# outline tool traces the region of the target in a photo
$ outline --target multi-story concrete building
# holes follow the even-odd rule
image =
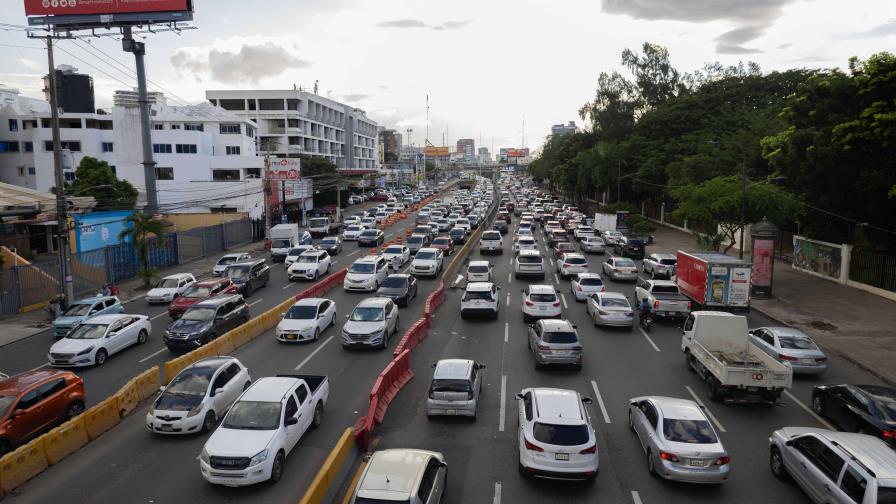
[[[379,133],[379,142],[383,152],[382,163],[393,163],[398,162],[401,155],[402,147],[402,136],[397,130],[380,128]]]
[[[480,147],[478,150],[478,163],[489,163],[492,161],[490,153],[488,147]]]
[[[463,162],[467,163],[471,163],[475,162],[475,143],[474,139],[459,139],[457,142],[457,153],[462,154]]]
[[[89,75],[78,73],[78,69],[69,65],[58,65],[55,71],[55,79],[57,102],[58,106],[62,111],[80,113],[95,113],[95,100],[93,78]],[[45,99],[50,102],[50,94],[49,75],[43,78],[44,83]]]
[[[375,170],[378,164],[377,125],[367,117],[364,111],[306,91],[296,90],[208,90],[205,95],[209,102],[256,124],[258,129],[258,151],[282,157],[291,157],[303,154],[326,157],[340,169],[361,170]]]
[[[566,124],[556,124],[551,127],[551,135],[561,135],[572,134],[577,131],[577,127],[575,121],[570,121]]]
[[[264,160],[255,153],[256,126],[252,122],[206,103],[196,106],[178,107],[168,106],[161,94],[151,109],[152,137],[159,203],[163,213],[206,213],[214,211],[235,211],[257,216],[262,212],[261,175]],[[64,113],[60,115],[63,172],[66,180],[74,180],[75,170],[83,157],[88,156],[108,162],[119,179],[127,180],[141,192],[138,203],[146,200],[139,109],[135,107],[113,107],[110,113]],[[46,101],[19,96],[17,91],[6,88],[4,92],[4,105],[0,105],[0,181],[45,192],[55,185],[50,105]]]

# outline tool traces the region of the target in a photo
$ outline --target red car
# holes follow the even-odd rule
[[[0,381],[0,456],[5,454],[61,423],[84,412],[85,405],[83,380],[72,372],[57,370],[41,370],[22,373]]]
[[[436,237],[429,246],[432,248],[440,249],[446,257],[451,255],[454,251],[454,243],[450,238],[446,237]]]
[[[238,293],[238,288],[226,277],[220,277],[194,283],[183,295],[177,297],[170,303],[168,308],[169,316],[173,319],[177,319],[190,307],[199,302],[219,295],[228,294],[234,294]]]
[[[496,218],[496,219],[503,220],[510,225],[511,221],[511,214],[505,210],[499,211],[499,212]]]
[[[568,242],[558,242],[553,248],[555,258],[557,259],[561,258],[563,254],[570,253],[575,253],[576,251],[575,247],[572,243]]]

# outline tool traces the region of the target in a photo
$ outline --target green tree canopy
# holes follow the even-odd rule
[[[149,286],[157,272],[150,267],[149,260],[150,239],[154,236],[156,246],[164,246],[164,239],[165,223],[155,219],[150,215],[140,212],[136,212],[125,219],[126,227],[119,234],[119,240],[132,239],[136,248],[142,276],[145,286]]]
[[[80,162],[75,171],[75,181],[65,184],[65,194],[73,196],[93,196],[97,203],[95,210],[124,210],[134,208],[137,201],[138,192],[131,183],[125,180],[119,180],[112,170],[108,163],[86,155]]]

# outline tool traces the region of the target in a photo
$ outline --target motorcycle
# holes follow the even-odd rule
[[[639,319],[639,326],[643,328],[646,332],[650,332],[653,325],[653,317],[649,315],[640,314]]]

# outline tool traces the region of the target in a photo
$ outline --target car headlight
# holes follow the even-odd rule
[[[195,416],[201,412],[203,404],[200,402],[195,406],[188,411],[187,413],[187,417],[191,417]]]
[[[210,464],[210,457],[205,447],[201,450],[200,459],[204,462],[208,464]]]
[[[268,455],[268,449],[264,449],[252,457],[249,464],[250,466],[254,466],[263,462],[267,459]]]
[[[90,353],[94,350],[95,346],[91,346],[83,350],[77,354],[78,356],[85,355],[89,354]]]

